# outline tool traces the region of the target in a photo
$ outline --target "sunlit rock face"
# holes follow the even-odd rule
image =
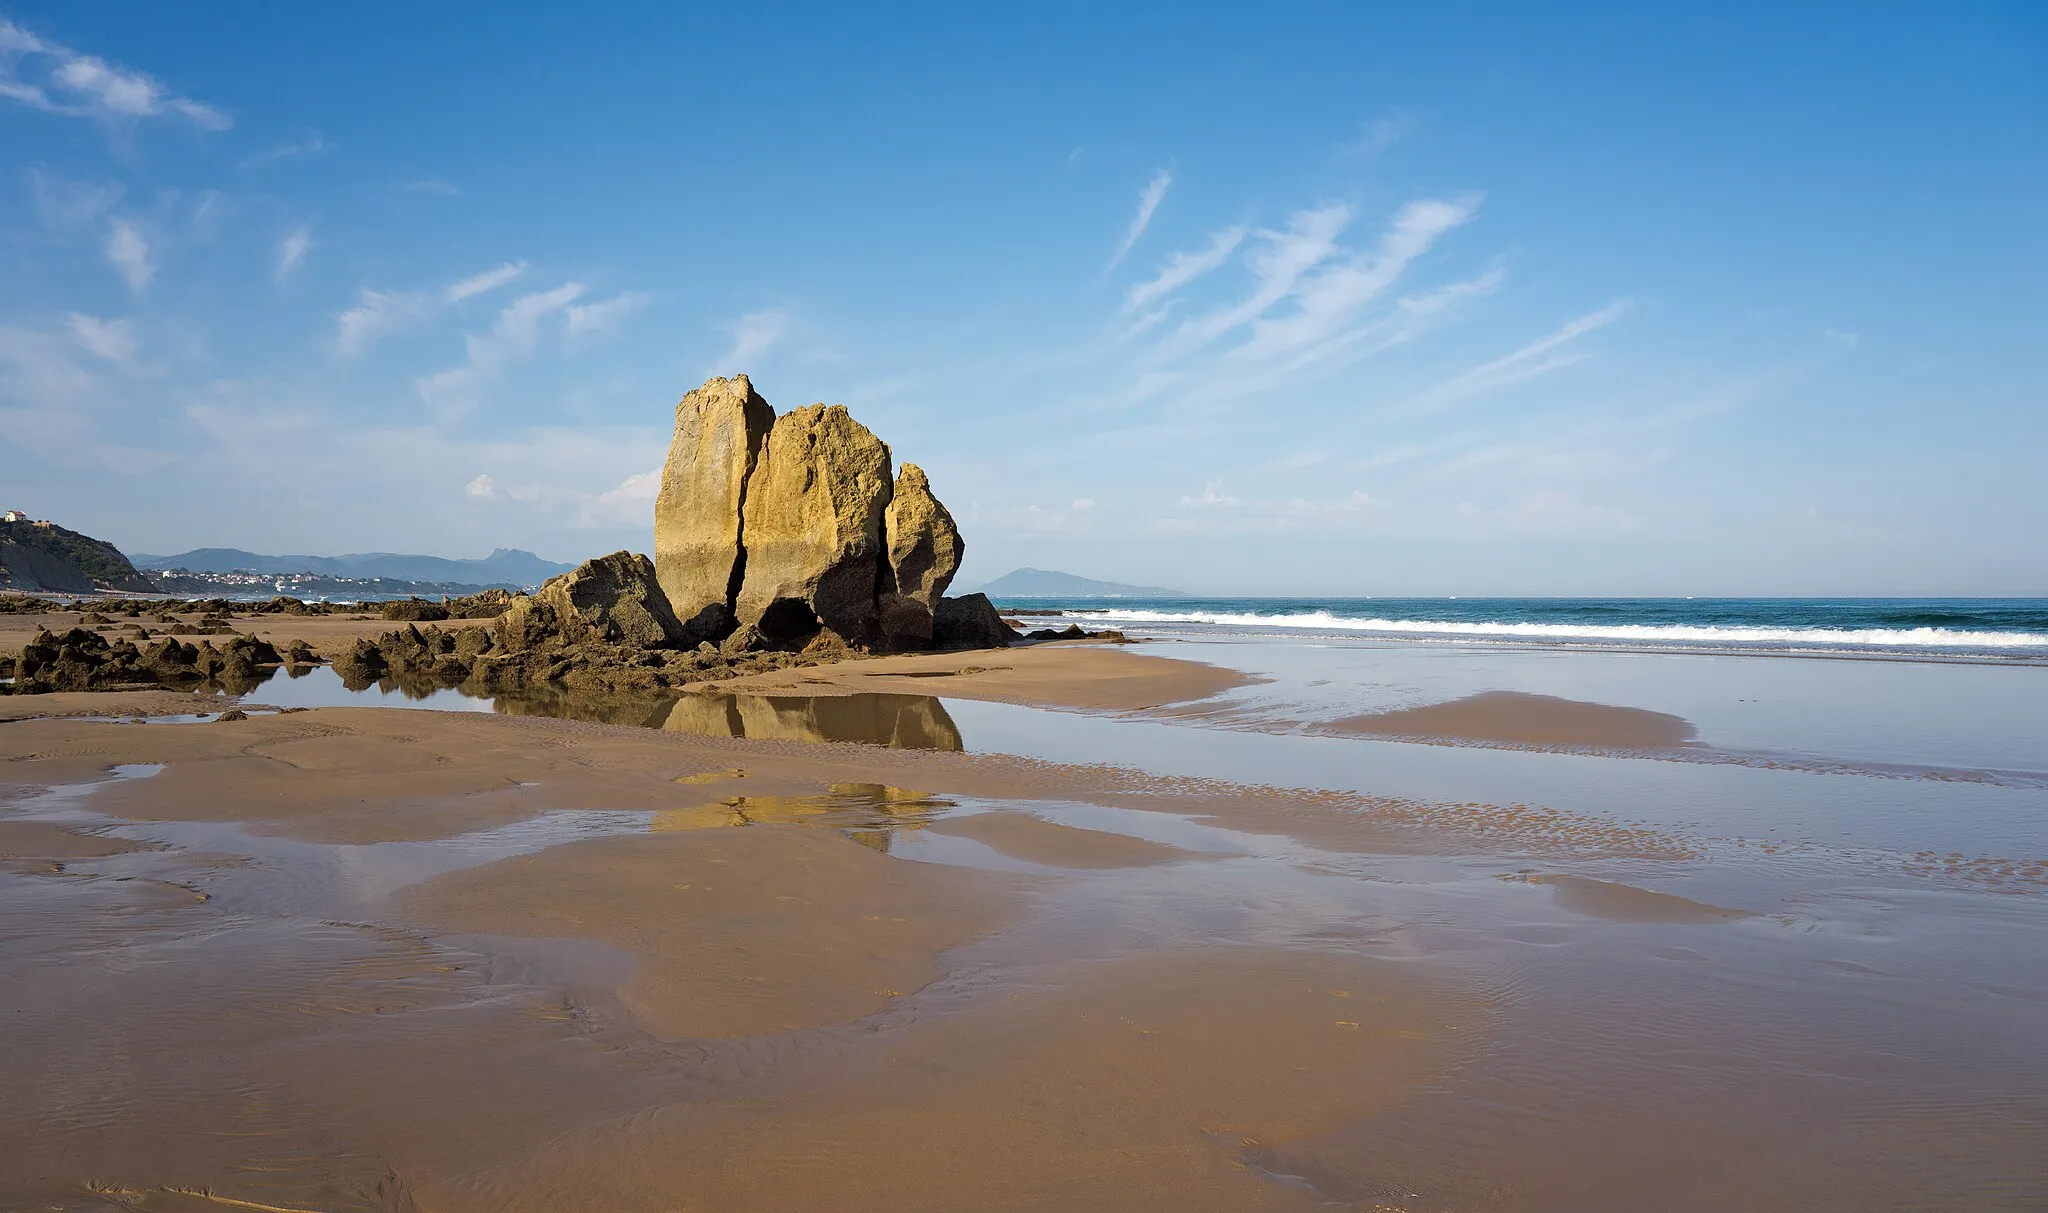
[[[756,393],[746,375],[713,379],[686,395],[677,406],[674,431],[655,508],[655,562],[661,588],[691,642],[721,640],[734,629],[733,603],[741,581],[741,534],[744,497],[759,452],[775,419],[773,409]]]
[[[730,651],[796,647],[830,638],[864,648],[913,649],[933,646],[944,593],[960,564],[965,545],[951,515],[933,494],[924,471],[908,464],[895,476],[890,448],[839,405],[811,405],[777,417],[744,376],[712,379],[681,401],[656,509],[656,575],[689,642],[712,640]]]

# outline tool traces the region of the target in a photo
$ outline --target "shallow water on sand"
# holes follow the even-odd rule
[[[594,716],[697,736],[853,742],[1131,768],[1175,780],[1190,802],[1181,813],[1070,799],[991,799],[851,782],[820,795],[707,794],[672,811],[551,813],[431,842],[309,843],[224,823],[126,823],[94,813],[95,784],[60,788],[0,808],[0,821],[66,826],[103,842],[53,873],[0,875],[0,1058],[28,1096],[0,1106],[0,1151],[71,1180],[31,1191],[48,1208],[183,1208],[150,1184],[210,1181],[225,1195],[290,1208],[1305,1207],[1558,1210],[2039,1209],[2048,1201],[2048,682],[2042,670],[1791,659],[1224,643],[1152,649],[1236,666],[1270,679],[1184,713],[1086,714],[927,696],[696,696]],[[1692,746],[1640,751],[1442,744],[1311,733],[1327,721],[1504,690],[1674,715],[1696,728]],[[934,977],[879,991],[856,964],[894,913],[829,880],[825,851],[770,842],[799,835],[850,838],[866,872],[970,871],[1025,891],[1001,927],[930,941]],[[1284,801],[1275,788],[1336,791],[1317,812],[1381,814],[1393,845],[1366,854],[1301,831],[1233,829],[1229,800]],[[1306,1119],[1233,1102],[1222,1089],[1282,1092],[1278,1076],[1319,1069],[1315,1031],[1369,1034],[1395,1051],[1354,1058],[1296,1097]],[[793,992],[844,1011],[756,1035],[677,1038],[648,1026],[790,1018]],[[283,706],[366,702],[323,671],[249,696]],[[539,880],[579,891],[568,906],[465,919]],[[790,970],[813,899],[843,928],[810,970]],[[1197,1149],[1148,1117],[1167,1091],[1209,1120]],[[577,716],[598,708],[420,699],[416,705]],[[688,900],[743,871],[761,872],[725,910]],[[1363,970],[1265,969],[1272,957],[1342,958]],[[133,1185],[119,1201],[89,1204],[83,1177]],[[1129,994],[1147,990],[1209,1020],[1191,1024]],[[1129,966],[1192,955],[1195,975]]]
[[[917,1170],[924,1141],[951,1141],[929,1105],[968,1125],[1009,1099],[1007,1069],[951,1087],[957,1056],[900,1070],[883,1058],[1071,981],[1071,965],[1254,948],[1264,957],[1347,955],[1454,977],[1458,986],[1382,1029],[1388,1040],[1438,1038],[1384,1099],[1355,1092],[1312,1125],[1219,1146],[1261,1184],[1222,1201],[1190,1193],[1182,1207],[1669,1209],[2035,1208],[2048,1191],[2048,1052],[2040,1048],[2048,969],[2037,956],[2043,899],[1886,882],[1712,900],[1695,862],[1520,863],[1494,855],[1356,854],[1177,814],[1074,801],[1005,801],[851,784],[819,796],[727,798],[714,813],[553,813],[436,842],[329,844],[282,839],[219,823],[123,823],[94,813],[91,784],[15,801],[6,820],[48,822],[147,848],[72,864],[67,878],[0,878],[0,978],[11,1027],[0,1053],[21,1085],[0,1121],[10,1157],[127,1192],[108,1207],[177,1208],[164,1186],[203,1181],[233,1199],[289,1208],[401,1208],[426,1186],[446,1208],[645,1207],[649,1195],[716,1181],[710,1150],[766,1152],[729,1208],[802,1207],[820,1173],[870,1197]],[[422,928],[398,900],[454,876],[485,878],[589,845],[734,826],[839,833],[902,863],[982,870],[1040,882],[1023,918],[944,954],[941,979],[846,1024],[677,1045],[646,1038],[619,993],[647,961],[596,936],[551,940]],[[971,1054],[1026,1067],[1028,1095],[1106,1136],[1096,1143],[1008,1139],[1036,1164],[1094,1157],[1106,1177],[1152,1148],[1145,1116],[1056,1095],[1038,1085],[1062,1064],[1030,1041],[1059,1016],[992,1027]],[[1364,974],[1320,979],[1341,1033],[1388,1004]],[[0,1193],[85,1209],[90,1189],[59,1179]],[[772,1119],[741,1129],[681,1111],[748,1100]],[[976,1181],[939,1169],[918,1208],[974,1195]],[[1060,1194],[1026,1182],[992,1207],[1043,1207]],[[1127,1065],[1121,1044],[1090,1064]]]

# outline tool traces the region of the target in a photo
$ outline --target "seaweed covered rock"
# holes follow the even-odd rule
[[[15,692],[27,694],[60,691],[108,690],[161,685],[179,686],[212,679],[235,686],[253,683],[267,670],[282,664],[273,645],[254,636],[238,636],[218,651],[209,644],[194,646],[166,637],[145,651],[126,639],[111,641],[98,633],[77,627],[59,635],[41,629],[23,649],[15,664]]]

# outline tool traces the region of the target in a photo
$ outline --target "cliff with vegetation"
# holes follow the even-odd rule
[[[156,587],[112,544],[45,521],[0,521],[0,590],[18,592],[89,593],[103,591],[130,593],[155,593]]]

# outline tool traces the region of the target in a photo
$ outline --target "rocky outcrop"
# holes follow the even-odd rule
[[[514,599],[498,621],[500,640],[513,651],[530,646],[537,635],[553,636],[568,644],[597,643],[643,649],[671,648],[685,643],[685,631],[658,584],[654,565],[643,555],[622,551],[586,562],[570,572],[548,580],[533,597]]]
[[[40,629],[14,661],[12,692],[18,694],[126,689],[153,686],[181,687],[203,682],[217,682],[237,691],[253,685],[264,672],[282,664],[282,659],[272,644],[253,636],[237,636],[217,650],[207,641],[196,646],[166,637],[145,650],[126,639],[111,640],[89,629],[75,628],[57,635]]]
[[[934,614],[933,639],[938,648],[955,648],[1005,647],[1018,638],[1018,633],[1006,623],[986,595],[977,593],[958,597],[942,598]]]
[[[744,376],[709,381],[680,404],[656,515],[656,573],[691,641],[712,640],[728,655],[766,649],[795,650],[821,640],[863,648],[918,649],[937,643],[936,613],[965,551],[958,527],[915,464],[893,478],[891,449],[840,406],[814,405],[776,417]],[[978,614],[952,634],[996,634]]]
[[[685,396],[676,408],[675,427],[655,508],[655,562],[661,587],[691,642],[722,640],[736,625],[733,609],[743,578],[741,531],[748,482],[775,416],[772,409],[754,390],[745,374],[728,379],[714,378]]]
[[[769,645],[782,645],[806,639],[822,627],[855,644],[873,644],[880,639],[875,624],[880,567],[885,559],[884,514],[892,493],[890,449],[840,406],[813,405],[778,417],[770,431],[748,485],[742,538],[746,570],[734,609],[741,625],[755,627]]]

